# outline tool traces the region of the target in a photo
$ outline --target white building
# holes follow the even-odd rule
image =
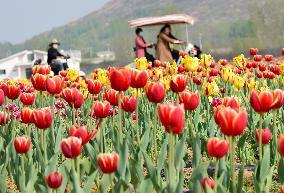
[[[38,50],[28,51],[30,50],[25,50],[23,51],[15,54],[5,58],[1,59],[0,60],[0,80],[5,79],[15,79],[30,78],[30,77],[32,73],[32,69],[35,61],[39,59],[43,60],[42,61],[42,65],[47,65],[47,52]],[[70,68],[73,68],[79,71],[80,69],[81,56],[81,52],[79,51],[68,51],[63,53],[70,56],[72,58],[67,61]]]

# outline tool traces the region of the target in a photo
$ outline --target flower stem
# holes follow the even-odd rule
[[[41,133],[41,137],[43,150],[44,156],[44,163],[46,166],[48,161],[47,154],[47,146],[46,141],[45,130],[42,130]]]
[[[135,111],[136,117],[136,133],[138,147],[140,144],[140,135],[139,120],[139,96],[138,92],[139,94],[139,90],[137,87],[137,91],[136,104],[136,113]]]
[[[214,187],[214,192],[217,193],[217,186],[218,182],[217,184],[218,176],[219,164],[219,160],[220,159],[216,158],[215,166],[214,177],[215,186]]]
[[[153,147],[154,149],[153,154],[154,152],[153,156],[153,160],[156,161],[157,161],[157,153],[158,155],[157,150],[157,106],[158,105],[154,104],[154,110],[155,114],[154,116],[154,120],[153,125],[154,123],[153,134],[153,144],[154,142]]]
[[[169,138],[169,174],[168,178],[169,188],[169,192],[174,192],[174,184],[173,184],[176,180],[175,167],[174,156],[175,152],[174,151],[174,147],[175,137],[173,133],[171,131]]]
[[[26,178],[25,174],[26,176],[25,171],[25,167],[24,163],[25,161],[25,157],[24,156],[26,155],[21,155],[20,157],[21,161],[20,159],[21,163],[22,175],[23,178],[22,178],[24,186],[23,188],[25,188],[21,191],[24,192],[25,192],[26,186]]]
[[[273,131],[272,129],[273,135],[273,142],[275,142],[271,144],[274,146],[273,148],[277,147],[277,133],[278,133],[276,124],[277,114],[278,111],[277,110],[273,110]],[[279,159],[279,153],[278,155],[277,150],[274,154],[274,160],[273,158],[274,163],[277,163]]]
[[[259,159],[262,160],[262,132],[263,118],[263,114],[260,114],[260,119],[259,134],[259,142],[258,140],[259,146]]]
[[[75,115],[76,112],[74,106],[74,105],[73,103],[72,110],[72,116],[73,120],[72,121],[74,126],[76,123],[76,113]]]
[[[235,169],[234,160],[235,152],[234,137],[230,137],[230,161],[231,175],[231,179],[232,193],[236,193],[236,186],[235,173]]]
[[[51,129],[52,139],[51,144],[52,142],[52,147],[54,147],[55,143],[55,135],[54,130],[55,124],[54,126],[55,120],[54,122],[55,117],[54,108],[54,98],[52,95],[51,105],[50,105],[52,113],[52,117],[53,116]]]
[[[118,98],[118,111],[119,125],[119,135],[118,133],[119,137],[119,143],[122,144],[122,116],[121,103],[121,99],[122,95],[121,97],[122,93],[120,92],[119,91]]]

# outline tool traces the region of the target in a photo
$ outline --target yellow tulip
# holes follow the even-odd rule
[[[205,68],[211,67],[209,66],[211,65],[213,61],[213,57],[209,54],[208,55],[206,54],[202,54],[201,57],[200,61],[202,66]]]
[[[216,82],[214,81],[210,82],[212,83],[206,82],[204,82],[202,86],[202,88],[204,95],[209,96],[214,96],[218,94],[219,92],[219,88]]]
[[[227,68],[223,68],[221,72],[221,76],[224,82],[227,82],[231,80],[233,76],[233,71],[231,67],[225,67]]]
[[[73,69],[70,69],[70,67],[67,71],[68,78],[71,82],[75,82],[79,77],[79,72],[77,70]]]
[[[97,78],[102,84],[104,86],[109,85],[110,81],[108,76],[106,70],[100,70],[99,72],[98,70]]]
[[[188,72],[188,71],[192,72],[196,72],[199,66],[199,59],[196,57],[192,57],[188,55],[187,55],[183,58],[182,59],[181,64],[184,68],[184,70]]]
[[[245,77],[237,76],[235,76],[233,81],[233,85],[239,90],[239,89],[243,88],[245,81]]]
[[[241,69],[241,70],[245,69],[246,65],[246,60],[243,54],[240,55],[233,58],[233,62],[237,68]]]
[[[247,85],[250,90],[257,89],[259,85],[259,82],[254,80],[255,79],[252,79],[247,81]]]
[[[146,57],[142,57],[140,58],[136,58],[134,61],[135,64],[137,69],[142,70],[146,70],[148,68],[148,64],[149,65],[147,60]]]

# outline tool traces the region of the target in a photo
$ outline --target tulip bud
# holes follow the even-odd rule
[[[227,153],[229,149],[229,143],[228,141],[217,138],[211,138],[208,140],[207,147],[208,153],[211,157],[215,157],[219,159],[225,156]]]
[[[262,55],[254,55],[254,61],[259,62],[262,60]]]
[[[54,172],[50,173],[47,177],[46,175],[45,180],[49,188],[53,189],[57,189],[61,186],[62,182],[62,177],[61,173],[57,172]]]
[[[46,80],[46,88],[47,92],[48,92],[53,95],[58,94],[60,94],[64,86],[64,79],[63,81],[62,77],[58,76],[54,76],[52,77],[48,77]]]
[[[259,137],[261,131],[262,142],[260,143],[264,144],[268,144],[270,142],[271,138],[271,132],[269,128],[265,128],[267,129],[262,129],[264,130],[260,129],[256,130],[256,132],[255,137],[257,142],[259,143]]]
[[[7,85],[7,89],[6,94],[7,97],[12,100],[16,100],[19,96],[21,92],[20,87],[17,85],[13,84],[11,85]]]
[[[115,152],[111,153],[113,154],[107,153],[103,153],[105,154],[100,153],[98,156],[98,165],[101,171],[106,174],[109,174],[117,171],[119,159],[119,155]]]
[[[214,180],[208,177],[207,177],[203,179],[201,183],[203,190],[206,190],[207,188],[207,187],[211,189],[214,189],[214,184],[215,186]]]
[[[31,80],[32,83],[34,88],[39,91],[45,91],[46,89],[46,80],[47,76],[46,75],[38,74],[39,73],[32,75]]]
[[[97,118],[105,118],[109,115],[110,111],[110,103],[107,101],[102,102],[98,101],[97,100],[94,104],[93,112],[93,116]]]
[[[71,137],[64,139],[61,140],[61,150],[63,154],[66,158],[74,158],[81,154],[82,146],[82,140],[76,137],[72,136]]]
[[[253,90],[250,96],[250,103],[252,107],[256,112],[261,113],[268,112],[270,111],[272,106],[273,106],[273,94],[272,92],[267,90],[261,91]]]
[[[257,54],[258,54],[258,49],[256,48],[250,48],[250,54],[253,56]]]
[[[104,99],[108,101],[111,105],[116,106],[118,106],[118,100],[119,92],[118,92],[113,89],[105,89],[105,93],[103,95]]]
[[[23,108],[21,111],[21,122],[25,124],[28,124],[33,123],[33,110],[29,108]]]
[[[28,137],[22,136],[24,137],[16,137],[14,140],[14,145],[15,149],[18,154],[24,154],[28,153],[28,152],[30,148],[30,138]]]
[[[0,112],[0,125],[4,125],[8,123],[9,123],[10,119],[10,116],[7,112],[3,113],[5,112]]]
[[[273,55],[265,55],[265,60],[269,62],[272,61],[273,57]]]

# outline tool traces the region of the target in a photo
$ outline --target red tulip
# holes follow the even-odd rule
[[[187,83],[188,77],[183,75],[176,75],[170,82],[170,87],[173,92],[180,92],[184,91],[187,85]]]
[[[258,66],[260,71],[262,71],[262,72],[266,70],[266,64],[264,63],[260,63]]]
[[[124,96],[122,99],[121,103],[121,107],[124,111],[128,112],[132,112],[135,111],[136,107],[136,97],[134,96],[128,97],[130,96]]]
[[[130,86],[133,88],[141,88],[145,87],[146,84],[148,80],[148,74],[146,70],[142,71],[136,69],[132,69],[131,72],[131,82]]]
[[[24,106],[25,105],[32,105],[34,102],[36,97],[35,93],[22,93],[20,97],[20,99]]]
[[[46,129],[50,127],[52,123],[53,119],[52,113],[50,109],[51,108],[45,107],[47,108],[42,108],[33,110],[32,117],[33,115],[33,122],[37,128],[42,129]]]
[[[154,60],[154,62],[153,62],[155,67],[160,67],[161,63],[159,60]]]
[[[193,93],[187,90],[184,91],[179,94],[179,101],[184,104],[184,109],[187,110],[191,110],[191,111],[196,109],[198,107],[200,99],[200,94],[199,96],[198,92]]]
[[[185,113],[183,107],[180,105],[175,105],[167,103],[165,104],[163,104],[158,107],[158,115],[160,120],[162,124],[165,128],[166,132],[176,134],[180,134],[183,132],[185,117]]]
[[[253,90],[250,97],[250,103],[252,107],[256,112],[260,113],[269,112],[271,109],[273,105],[273,93],[271,91],[263,90],[265,91],[261,91]]]
[[[21,111],[21,122],[25,124],[28,124],[33,123],[33,110],[29,108],[23,108]]]
[[[108,101],[100,102],[101,101],[97,101],[94,103],[93,114],[96,118],[107,118],[105,117],[109,116],[110,112],[110,103]]]
[[[67,71],[60,71],[59,75],[60,73],[60,76],[65,77],[67,77],[68,74]]]
[[[70,107],[79,108],[83,105],[84,99],[84,97],[82,93],[80,93],[80,91],[76,88],[66,88],[62,91],[61,95],[64,100],[66,100]]]
[[[222,133],[227,136],[237,136],[242,134],[247,125],[247,113],[246,109],[234,109],[230,107],[227,107],[220,105],[214,110],[214,116],[216,123],[220,126],[221,130]]]
[[[5,95],[3,90],[1,88],[0,90],[0,106],[2,106],[4,102],[5,98]]]
[[[184,72],[184,67],[181,65],[179,65],[178,68],[178,73],[183,74]]]
[[[48,77],[46,80],[46,88],[47,92],[48,92],[53,95],[58,94],[60,94],[64,86],[64,79],[63,81],[62,77],[58,76],[54,76],[52,77]]]
[[[273,57],[273,55],[265,55],[265,60],[269,62],[270,61],[272,61]]]
[[[219,159],[223,157],[227,154],[229,147],[230,146],[228,141],[217,138],[211,138],[208,140],[207,147],[208,153],[211,157],[215,157]]]
[[[179,57],[180,55],[183,59],[186,55],[186,51],[182,50],[179,51]]]
[[[256,75],[258,78],[262,78],[263,74],[262,76],[262,72],[257,72]]]
[[[62,173],[60,173],[56,171],[57,172],[53,172],[49,174],[49,175],[45,177],[45,180],[49,188],[53,189],[57,189],[61,186],[62,182],[62,178],[63,178],[61,174]]]
[[[38,74],[38,73],[36,74],[31,77],[31,81],[33,85],[34,88],[39,91],[45,91],[46,89],[46,81],[47,77],[46,75]]]
[[[158,103],[162,102],[164,98],[166,95],[166,88],[164,84],[159,82],[151,82],[146,85],[146,95],[149,101],[154,103]]]
[[[99,80],[94,80],[90,79],[85,82],[87,82],[88,90],[91,94],[99,94],[102,88],[102,84],[101,83]]]
[[[111,86],[114,90],[121,91],[125,91],[129,88],[131,81],[131,73],[128,69],[122,68],[117,69],[113,68],[110,72],[110,78]]]
[[[0,80],[0,89],[2,89],[4,93],[5,97],[6,96],[8,88],[8,86],[7,82],[1,82]]]
[[[284,193],[284,187],[283,185],[280,189],[280,193]],[[283,56],[284,54],[284,47],[283,50],[282,49],[283,52]]]
[[[278,139],[278,150],[281,156],[284,157],[284,135],[282,134],[281,133]]]
[[[98,165],[101,171],[106,174],[109,174],[117,171],[118,168],[119,156],[116,152],[111,153],[113,154],[109,153],[103,153],[105,154],[100,153],[98,156]]]
[[[211,189],[214,189],[214,184],[215,186],[214,180],[208,177],[207,177],[203,179],[201,183],[203,190],[206,190],[207,188],[207,187]]]
[[[281,51],[282,55],[284,55],[284,49],[283,47]]]
[[[209,73],[210,76],[218,76],[219,72],[217,69],[212,68]]]
[[[19,85],[11,84],[9,85],[7,85],[7,90],[6,95],[9,99],[14,100],[16,100],[19,96],[21,92]]]
[[[30,144],[31,142],[29,137],[28,137],[22,136],[24,137],[16,137],[14,140],[14,147],[17,153],[20,154],[24,154],[28,153],[28,152],[30,148]]]
[[[33,71],[33,75],[37,74],[36,73],[44,75],[46,75],[50,74],[50,72],[51,70],[49,65],[43,66],[45,65],[36,65],[35,67],[34,65]]]
[[[250,54],[253,56],[257,54],[258,54],[258,49],[256,48],[250,48]]]
[[[271,132],[269,128],[265,128],[267,129],[260,129],[256,130],[256,132],[255,137],[257,142],[259,142],[259,137],[261,131],[262,143],[263,144],[268,144],[270,142],[271,138]]]
[[[228,61],[225,59],[221,59],[220,62],[221,65],[224,66],[228,64]]]
[[[254,55],[254,61],[260,62],[262,59],[262,55]]]
[[[82,140],[79,138],[72,136],[71,136],[68,138],[62,139],[61,144],[61,150],[63,154],[66,158],[74,158],[80,155],[82,150]]]
[[[82,145],[84,145],[90,141],[95,135],[97,132],[97,128],[96,128],[90,133],[89,134],[88,127],[86,126],[81,126],[83,127],[75,126],[71,126],[70,128],[69,135],[72,136],[76,137],[81,138],[82,141]]]
[[[225,93],[226,91],[224,87],[223,87],[219,89],[221,93]]]
[[[193,81],[196,85],[200,85],[202,82],[202,78],[197,76],[193,76]]]
[[[111,105],[116,106],[118,106],[118,100],[119,92],[118,92],[113,89],[105,89],[105,93],[103,95],[104,99],[108,101]]]
[[[225,97],[223,100],[222,104],[227,107],[228,106],[232,108],[236,108],[236,109],[240,108],[240,103],[238,98],[236,97]]]
[[[10,119],[10,115],[8,113],[0,112],[0,125],[4,125],[8,123],[9,123]]]
[[[271,107],[273,109],[277,109],[281,108],[284,104],[284,91],[279,89],[275,89],[273,92],[273,103]]]

